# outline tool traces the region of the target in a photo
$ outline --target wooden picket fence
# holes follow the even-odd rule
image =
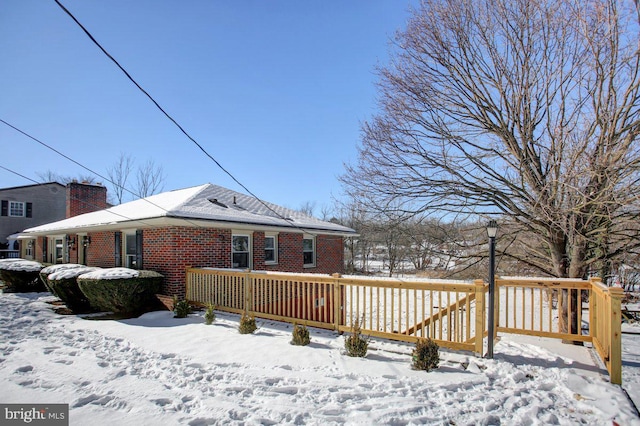
[[[482,279],[471,282],[432,280],[409,280],[345,276],[220,269],[202,269],[188,268],[186,275],[186,298],[191,302],[214,305],[219,310],[345,332],[350,331],[357,321],[365,335],[410,342],[426,337],[433,339],[439,346],[456,350],[469,350],[480,356],[484,355],[484,337],[488,335],[486,296],[489,287]],[[621,383],[621,347],[620,302],[622,295],[621,289],[604,287],[596,278],[589,281],[562,279],[530,278],[497,278],[496,283],[495,325],[494,333],[514,333],[593,343],[608,369],[612,383]],[[563,310],[561,292],[577,292],[577,306],[566,306],[567,313],[577,309],[578,324],[583,324],[588,317],[588,328],[579,327],[572,332],[562,330],[560,314]],[[582,295],[589,299],[588,316],[583,318]]]

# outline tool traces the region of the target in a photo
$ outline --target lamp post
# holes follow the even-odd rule
[[[495,240],[498,226],[496,220],[490,220],[487,226],[487,234],[489,238],[489,303],[488,326],[488,345],[487,358],[493,359],[494,335],[494,330],[495,324],[494,320],[495,310]]]

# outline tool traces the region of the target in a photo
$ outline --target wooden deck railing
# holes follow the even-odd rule
[[[420,337],[430,337],[443,347],[473,351],[479,354],[483,353],[484,305],[486,286],[481,280],[473,283],[434,281],[412,281],[358,278],[312,274],[296,274],[216,269],[187,269],[187,300],[205,304],[211,303],[221,310],[236,313],[245,313],[259,317],[302,324],[344,332],[349,331],[357,319],[365,334],[403,341],[415,341]],[[481,330],[477,339],[476,330]]]
[[[412,342],[422,337],[431,337],[440,346],[452,349],[472,351],[481,356],[484,352],[484,337],[488,332],[486,328],[486,295],[488,287],[481,279],[470,282],[432,280],[416,281],[393,279],[300,274],[220,269],[191,269],[187,269],[187,300],[204,304],[210,303],[220,310],[346,332],[358,321],[364,334],[395,340]],[[495,333],[512,333],[557,338],[573,341],[591,342],[606,365],[613,383],[621,383],[621,289],[604,287],[596,278],[589,281],[570,279],[538,278],[503,278],[496,278]],[[569,324],[572,311],[576,313],[579,326],[573,332],[563,330],[562,323]],[[588,308],[584,306],[583,297],[589,299]],[[558,297],[564,291],[569,297]],[[563,299],[569,304],[563,308]],[[589,309],[588,316],[582,312]]]
[[[557,338],[575,341],[591,341],[590,335],[582,329],[583,318],[582,305],[583,291],[585,296],[589,294],[592,284],[588,281],[575,279],[537,278],[501,278],[496,279],[496,304],[497,332],[523,334]],[[570,314],[576,310],[578,330],[563,331],[562,324],[570,324]],[[562,317],[563,309],[563,297],[559,297],[563,291],[568,293],[566,311],[566,317]],[[571,300],[578,300],[576,306],[571,306]]]
[[[592,278],[591,281],[593,285],[589,301],[590,334],[592,338],[592,342],[597,351],[604,362],[610,374],[610,379],[612,383],[621,384],[622,380],[621,339],[622,335],[621,330],[621,301],[624,294],[623,289],[616,287],[607,287],[602,284],[599,278]]]
[[[358,319],[364,334],[396,340],[413,342],[422,337],[430,337],[441,346],[453,349],[474,351],[479,354],[483,353],[484,305],[486,287],[482,281],[467,283],[452,281],[414,281],[367,278],[355,278],[343,277],[338,282],[344,292],[345,324],[337,328],[341,331],[349,331],[353,323]]]
[[[496,332],[521,334],[557,338],[569,341],[591,342],[608,369],[612,383],[621,384],[621,299],[624,292],[619,288],[610,288],[603,285],[598,277],[588,280],[548,278],[503,278],[496,279]],[[576,314],[578,327],[575,331],[568,327],[562,327],[563,323],[567,325],[571,323],[572,312]],[[567,297],[561,297],[561,292],[567,292]],[[567,301],[568,306],[563,306],[563,300]]]

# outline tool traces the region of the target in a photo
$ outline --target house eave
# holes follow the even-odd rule
[[[315,235],[328,235],[348,237],[354,237],[360,235],[354,232],[350,232],[312,227],[304,227],[269,225],[243,222],[199,219],[195,218],[163,216],[152,218],[128,221],[120,221],[111,223],[72,227],[64,227],[38,231],[26,232],[22,234],[27,238],[30,236],[41,236],[95,232],[123,231],[137,229],[146,229],[169,226],[215,228],[224,229],[255,231],[280,232],[295,233],[305,233]]]

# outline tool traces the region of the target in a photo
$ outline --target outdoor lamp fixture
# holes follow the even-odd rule
[[[498,226],[496,220],[490,220],[487,226],[487,234],[489,238],[489,302],[488,325],[488,343],[487,358],[493,359],[494,335],[494,330],[495,324],[494,320],[495,310],[495,242]]]
[[[70,249],[73,249],[75,245],[75,238],[71,237],[68,234],[66,237],[67,246],[68,245]]]

